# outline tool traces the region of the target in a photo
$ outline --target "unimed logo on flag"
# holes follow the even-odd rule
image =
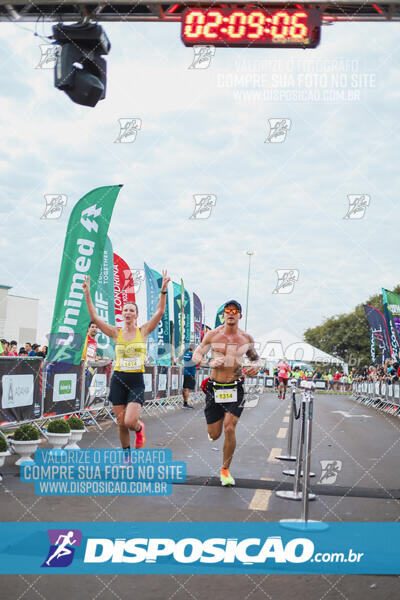
[[[53,397],[53,402],[71,400],[75,399],[76,394],[77,380],[77,373],[71,374],[57,374],[54,376]]]

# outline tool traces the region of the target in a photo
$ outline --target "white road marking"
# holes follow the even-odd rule
[[[272,491],[270,490],[265,490],[257,489],[254,494],[252,499],[249,505],[249,510],[267,510],[268,508],[270,497],[271,499]],[[266,478],[262,477],[261,480],[266,481],[275,481],[271,478]]]
[[[371,415],[363,415],[351,414],[345,411],[341,411],[337,410],[338,411],[332,411],[330,412],[335,413],[343,415],[343,417],[348,418],[359,418],[357,417],[371,418]]]
[[[280,463],[281,462],[280,460],[275,458],[276,455],[281,455],[282,451],[282,449],[280,448],[272,448],[268,458],[267,461],[268,462]]]
[[[278,432],[277,437],[278,438],[282,439],[286,437],[287,432],[287,428],[280,428]]]

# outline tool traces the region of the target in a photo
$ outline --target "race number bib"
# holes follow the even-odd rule
[[[96,355],[96,346],[91,344],[88,344],[86,353],[87,359],[94,359]]]
[[[132,357],[128,358],[122,358],[121,361],[121,370],[128,372],[133,372],[141,370],[142,365],[141,361],[141,357]]]
[[[229,388],[227,389],[214,389],[214,394],[215,402],[218,403],[226,403],[237,402],[237,389],[233,388]]]

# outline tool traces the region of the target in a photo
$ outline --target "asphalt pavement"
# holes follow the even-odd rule
[[[276,497],[275,491],[293,488],[293,477],[282,474],[283,469],[294,468],[294,463],[279,460],[275,457],[286,452],[290,401],[278,399],[275,393],[264,393],[256,407],[245,409],[237,427],[237,446],[231,468],[237,484],[234,488],[221,488],[218,476],[222,461],[222,438],[213,443],[208,440],[201,399],[193,409],[176,409],[151,417],[145,415],[147,448],[167,448],[172,450],[174,460],[186,461],[187,482],[174,485],[171,496],[39,497],[34,494],[33,484],[21,482],[13,456],[2,469],[3,480],[0,484],[0,508],[3,521],[61,521],[117,522],[140,521],[197,522],[272,522],[301,516],[301,503]],[[398,521],[400,514],[400,419],[357,404],[349,396],[317,394],[314,399],[311,470],[316,474],[311,480],[311,489],[317,497],[310,505],[309,518],[324,521]],[[79,575],[2,575],[0,579],[1,597],[11,600],[86,598],[91,599],[129,598],[181,600],[189,598],[193,600],[230,598],[234,600],[288,600],[296,596],[313,600],[345,600],[392,599],[400,597],[400,578],[392,576],[272,575],[130,575],[99,576]],[[83,439],[82,448],[119,448],[117,427],[109,420],[101,422],[102,432],[91,426]],[[293,445],[295,450],[298,422],[295,422]]]

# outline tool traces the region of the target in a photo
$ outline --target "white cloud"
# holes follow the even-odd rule
[[[215,309],[228,297],[236,297],[245,305],[247,278],[247,248],[258,251],[253,259],[248,330],[254,334],[282,325],[300,335],[305,328],[318,324],[324,316],[344,312],[378,291],[383,282],[389,288],[399,282],[393,265],[397,250],[397,191],[400,178],[393,166],[398,136],[397,113],[397,24],[338,24],[323,29],[321,44],[316,51],[244,49],[218,49],[208,70],[188,70],[194,52],[180,44],[177,24],[104,24],[113,45],[108,61],[108,98],[93,109],[74,105],[65,94],[53,88],[53,71],[37,69],[40,41],[21,28],[3,23],[0,27],[0,50],[1,78],[0,113],[8,117],[1,123],[0,168],[2,172],[0,198],[2,263],[0,267],[0,283],[13,286],[12,293],[40,298],[40,333],[46,333],[50,324],[68,216],[77,200],[89,190],[100,185],[124,183],[109,229],[114,248],[134,268],[142,267],[144,259],[154,269],[167,267],[176,282],[182,277],[189,292],[196,291],[207,307],[208,321],[213,325]],[[333,68],[335,61],[353,61],[355,75],[375,74],[374,85],[360,88],[360,101],[344,103],[258,102],[246,102],[235,97],[236,91],[267,92],[270,87],[253,85],[255,75],[295,74],[325,65],[322,73]],[[194,193],[215,193],[218,201],[209,220],[202,222],[190,221]],[[363,221],[344,221],[348,193],[369,193],[372,201]],[[69,198],[60,221],[41,221],[45,193],[64,193]],[[301,274],[292,295],[273,295],[277,268],[298,268]],[[134,144],[115,144],[119,117],[139,117],[143,123]],[[283,145],[264,143],[268,132],[267,119],[275,117],[291,118],[293,124]],[[226,85],[235,74],[250,75],[247,87]],[[140,292],[141,316],[145,316],[144,287]]]

